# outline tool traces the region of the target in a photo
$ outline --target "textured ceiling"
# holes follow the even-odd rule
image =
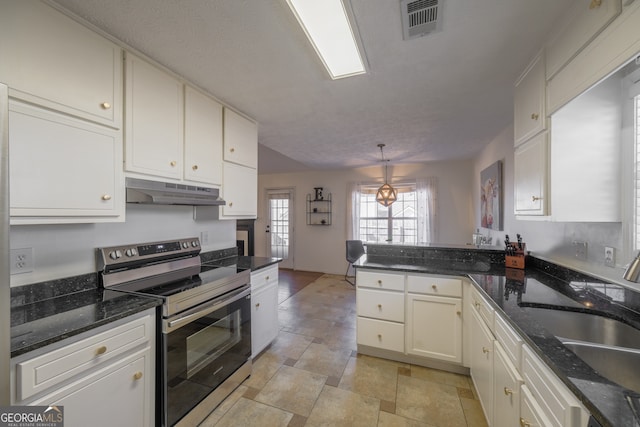
[[[54,0],[59,4],[201,87],[259,122],[260,173],[284,172],[305,169],[337,169],[373,165],[380,161],[377,143],[385,143],[385,157],[396,163],[412,163],[472,157],[512,121],[513,83],[541,45],[552,25],[570,4],[572,0],[444,0],[443,31],[405,42],[402,38],[399,0],[350,0],[368,63],[368,74],[332,81],[283,0]]]

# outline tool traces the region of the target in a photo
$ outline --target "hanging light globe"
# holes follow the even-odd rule
[[[379,149],[380,148],[382,160],[381,161],[385,162],[385,175],[384,184],[377,190],[376,197],[376,201],[385,207],[389,206],[397,200],[397,189],[393,188],[388,182],[387,175],[387,162],[389,161],[384,159],[383,148],[386,144],[378,144]]]

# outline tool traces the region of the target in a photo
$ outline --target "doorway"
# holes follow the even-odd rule
[[[266,189],[267,209],[267,231],[271,234],[267,241],[267,256],[281,258],[280,268],[294,269],[293,246],[293,240],[294,226],[293,222],[294,214],[294,188],[282,188],[278,189]]]

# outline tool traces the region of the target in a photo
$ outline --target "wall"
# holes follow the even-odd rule
[[[126,223],[77,224],[63,225],[30,225],[10,226],[10,248],[33,248],[35,267],[34,272],[11,275],[11,286],[15,286],[88,273],[96,271],[95,251],[97,247],[191,237],[200,237],[202,232],[208,232],[208,243],[202,242],[203,251],[235,247],[236,243],[235,232],[236,220],[217,221],[219,220],[193,221],[193,208],[185,206],[135,205],[127,204]]]
[[[527,220],[516,219],[513,210],[513,184],[514,166],[513,129],[511,125],[502,131],[477,157],[474,162],[474,176],[473,205],[475,224],[480,224],[480,171],[498,160],[503,160],[504,192],[504,231],[493,231],[481,228],[481,233],[493,236],[495,245],[503,245],[505,233],[515,240],[516,234],[520,233],[532,254],[551,260],[566,266],[576,268],[616,281],[620,281],[624,271],[622,266],[629,261],[630,254],[623,253],[622,223],[594,223],[554,222],[539,219]],[[578,260],[575,256],[575,249],[572,242],[577,240],[588,242],[588,261]],[[604,266],[604,246],[616,247],[616,268]]]
[[[294,187],[295,191],[294,210],[295,235],[293,244],[294,268],[298,270],[313,271],[336,274],[344,274],[347,264],[345,257],[345,241],[347,237],[347,187],[350,182],[381,182],[383,171],[380,166],[348,170],[328,171],[311,171],[303,173],[292,173],[259,175],[259,204],[258,219],[256,223],[255,250],[257,256],[267,256],[267,233],[263,232],[266,228],[265,189]],[[471,241],[473,229],[473,214],[470,187],[472,181],[473,164],[471,160],[456,161],[405,165],[391,165],[389,169],[390,182],[399,181],[405,178],[436,177],[438,181],[437,222],[437,242],[463,244]],[[306,194],[313,194],[313,187],[323,187],[325,195],[330,192],[332,196],[333,217],[331,226],[306,226]]]

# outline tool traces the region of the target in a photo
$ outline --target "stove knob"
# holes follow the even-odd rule
[[[128,257],[131,257],[137,255],[137,252],[135,248],[130,248],[125,251],[125,255]]]
[[[197,241],[192,241],[191,244],[193,247],[197,247],[198,245],[198,241],[196,240]]]
[[[119,259],[122,255],[122,253],[120,250],[116,250],[111,252],[110,251],[109,257],[114,260],[115,260]]]
[[[183,248],[186,249],[190,246],[189,245],[188,242],[183,242],[182,245]]]

